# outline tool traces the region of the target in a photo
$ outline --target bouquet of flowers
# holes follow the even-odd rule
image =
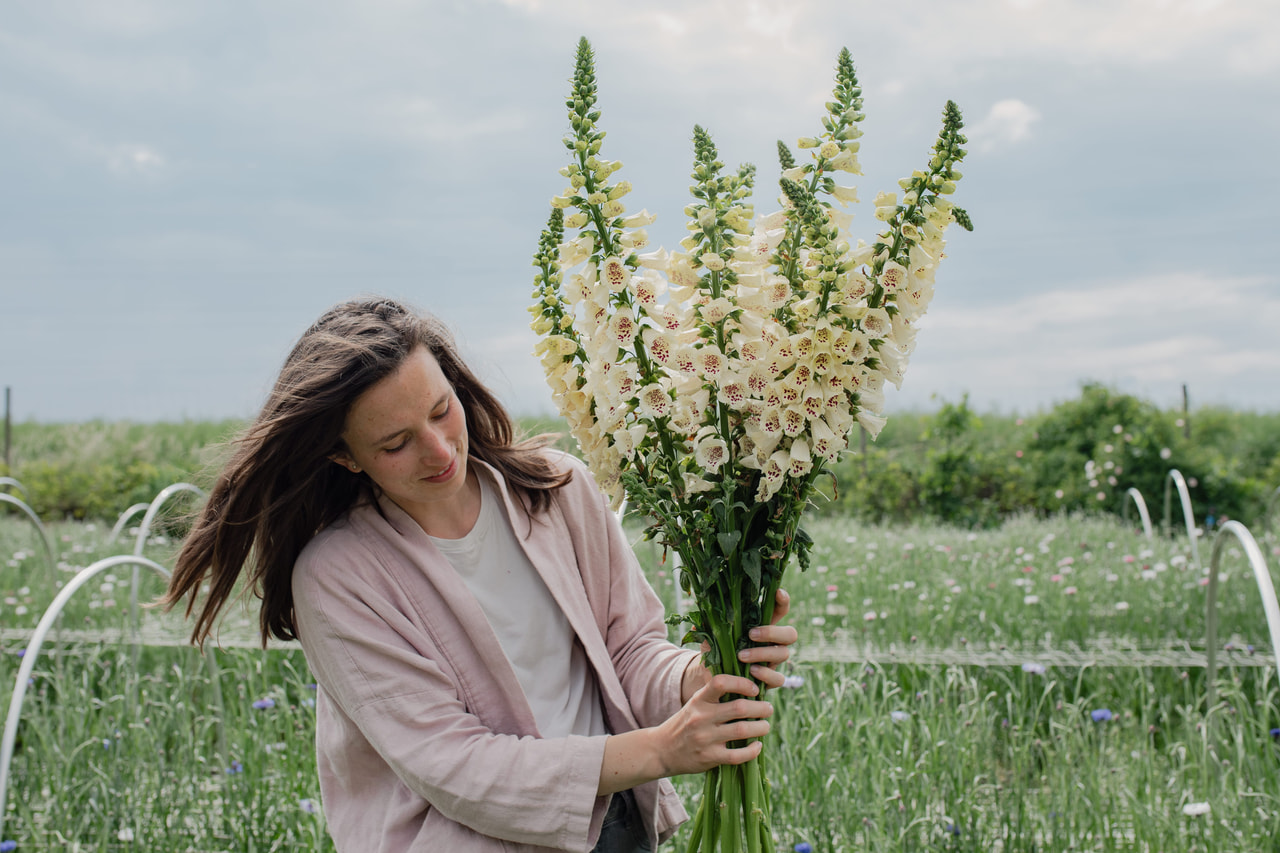
[[[647,534],[681,557],[680,585],[693,600],[686,641],[704,642],[706,666],[714,673],[748,674],[737,656],[751,626],[768,623],[785,567],[794,556],[805,569],[811,541],[798,525],[819,476],[845,449],[855,424],[875,438],[883,424],[883,385],[900,386],[921,317],[932,297],[946,229],[953,222],[972,230],[967,213],[951,202],[965,145],[959,109],[949,101],[928,165],[874,198],[875,216],[884,226],[871,244],[850,239],[846,204],[857,201],[854,187],[837,183],[839,176],[861,174],[858,158],[862,100],[851,57],[842,50],[821,134],[797,141],[808,158],[800,164],[780,141],[782,208],[757,218],[749,201],[756,171],[749,164],[727,173],[708,132],[695,126],[692,201],[685,209],[689,232],[677,251],[646,251],[649,212],[626,213],[629,182],[616,179],[621,163],[603,158],[593,52],[585,38],[580,41],[568,111],[572,132],[563,140],[571,156],[538,247],[532,324],[552,394],[601,488],[619,505],[626,500],[650,521]],[[773,850],[763,755],[745,765],[710,770],[693,827],[692,850]]]

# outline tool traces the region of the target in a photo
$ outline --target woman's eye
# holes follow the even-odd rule
[[[395,446],[384,448],[384,451],[388,453],[395,453],[405,448],[409,441],[405,439]]]
[[[443,410],[434,415],[434,420],[441,420],[448,416],[451,408],[450,406],[446,406]]]

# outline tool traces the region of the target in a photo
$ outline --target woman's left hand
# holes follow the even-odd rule
[[[794,626],[777,624],[789,611],[790,597],[783,589],[777,589],[776,604],[770,625],[752,628],[749,632],[750,639],[763,645],[743,649],[739,653],[739,660],[751,664],[750,673],[755,679],[768,687],[777,688],[784,686],[785,676],[775,667],[789,659],[791,651],[790,646],[796,642],[798,637]]]

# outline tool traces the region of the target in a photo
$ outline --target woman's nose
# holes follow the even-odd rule
[[[421,455],[424,460],[433,461],[438,461],[451,455],[452,451],[448,438],[441,430],[433,426],[424,430],[422,436]]]

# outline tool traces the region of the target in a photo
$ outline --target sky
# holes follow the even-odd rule
[[[1181,405],[1184,384],[1194,405],[1280,410],[1280,278],[1273,260],[1280,230],[1280,4],[1272,0],[664,0],[629,4],[604,0],[187,0],[6,0],[0,12],[0,384],[10,388],[16,421],[167,420],[252,417],[296,337],[332,303],[371,293],[398,298],[435,313],[449,324],[474,367],[517,416],[553,411],[528,327],[533,253],[552,197],[563,189],[565,105],[578,37],[595,47],[604,149],[634,186],[628,209],[654,212],[653,243],[673,247],[683,235],[695,123],[709,129],[726,164],[757,164],[756,211],[777,209],[775,141],[817,134],[841,46],[851,50],[866,103],[854,236],[873,239],[872,197],[926,162],[948,98],[963,109],[969,146],[955,200],[970,212],[976,231],[951,230],[935,293],[901,390],[887,389],[887,412],[928,410],[965,397],[978,412],[1035,413],[1078,395],[1082,382],[1100,382],[1167,408]]]

